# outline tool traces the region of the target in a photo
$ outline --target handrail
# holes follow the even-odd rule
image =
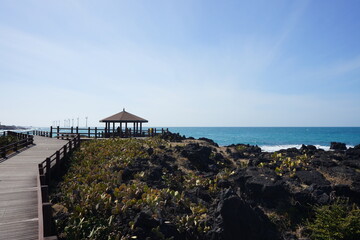
[[[18,150],[33,144],[33,136],[26,134],[9,131],[7,131],[7,135],[10,136],[14,136],[21,140],[14,143],[9,144],[0,148],[0,157],[5,158],[7,158],[5,157],[10,154],[7,154],[12,151],[13,152],[17,152]]]
[[[80,146],[80,135],[76,135],[75,137],[70,140],[61,148],[52,155],[44,160],[44,161],[38,164],[38,202],[39,224],[39,240],[50,239],[57,239],[54,229],[52,229],[51,219],[52,217],[52,211],[51,204],[49,201],[49,184],[51,180],[60,175],[60,170],[64,164],[65,157],[66,157],[74,150]]]
[[[32,134],[37,136],[50,137],[51,139],[52,135],[51,137],[51,132],[45,131],[34,130],[30,132],[32,133]]]
[[[90,138],[103,138],[120,137],[124,138],[133,137],[152,137],[157,135],[164,134],[164,132],[168,132],[168,129],[160,128],[162,129],[153,128],[149,128],[145,130],[143,129],[135,129],[129,128],[123,129],[117,128],[114,132],[112,128],[108,129],[104,128],[96,128],[98,127],[92,128],[89,127],[87,128],[72,127],[62,128],[58,127],[54,128],[51,125],[50,132],[47,132],[47,136],[54,137],[61,139],[68,139],[72,135],[79,134],[83,137]]]

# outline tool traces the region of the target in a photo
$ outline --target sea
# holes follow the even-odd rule
[[[325,150],[330,150],[330,142],[340,142],[345,143],[348,148],[360,144],[360,127],[169,127],[170,132],[177,132],[188,137],[198,138],[203,137],[211,139],[220,145],[223,146],[234,144],[244,144],[257,145],[264,151],[271,152],[294,147],[296,148],[300,148],[302,144],[308,145],[312,145]]]
[[[312,145],[325,150],[330,150],[330,142],[340,142],[344,143],[349,147],[353,147],[356,145],[360,144],[360,127],[156,127],[157,129],[164,128],[168,128],[170,132],[178,133],[187,137],[201,138],[203,137],[211,139],[221,146],[225,146],[233,144],[245,144],[256,145],[260,147],[262,151],[271,152],[294,147],[296,148],[300,148],[302,144],[308,145]],[[39,130],[48,131],[50,128],[36,128]]]

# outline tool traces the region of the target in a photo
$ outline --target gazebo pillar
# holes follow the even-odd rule
[[[120,120],[120,137],[122,137],[122,122]]]
[[[128,131],[127,126],[127,122],[125,122],[125,137],[128,137]]]
[[[140,135],[142,135],[142,122],[140,122]]]

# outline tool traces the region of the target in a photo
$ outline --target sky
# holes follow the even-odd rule
[[[129,112],[149,120],[148,126],[251,126],[360,126],[360,0],[299,1],[291,0],[218,1],[210,0],[151,0],[124,1],[116,0],[61,0],[28,0],[24,1],[0,0],[0,123],[6,125],[13,125],[47,127],[59,121],[62,127],[65,119],[79,119],[79,125],[84,127],[87,117],[89,126],[101,126],[100,120],[125,109]]]

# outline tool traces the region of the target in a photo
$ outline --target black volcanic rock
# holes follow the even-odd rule
[[[178,133],[173,133],[169,131],[167,131],[162,134],[161,135],[160,137],[165,140],[167,140],[171,142],[180,142],[185,139],[187,138],[184,136],[182,136]]]
[[[229,189],[222,192],[220,198],[216,211],[217,219],[212,231],[209,232],[209,238],[220,240],[233,240],[237,239],[248,240],[275,240],[280,238],[274,226],[260,209],[252,207],[230,189]]]
[[[347,148],[346,149],[346,145],[345,143],[335,142],[331,142],[330,147],[330,149],[337,150],[346,150]]]
[[[313,154],[317,149],[315,146],[311,145],[305,145],[303,144],[300,149],[300,152],[309,154]]]
[[[190,165],[196,169],[200,171],[208,171],[209,169],[209,165],[214,164],[214,161],[210,159],[211,149],[211,148],[204,146],[200,146],[199,144],[195,143],[196,144],[192,143],[191,144],[187,144],[183,149],[181,153],[182,156],[187,158],[190,162]]]
[[[307,171],[303,170],[301,171],[297,171],[296,175],[299,180],[303,183],[307,184],[308,185],[314,184],[318,186],[326,186],[330,185],[330,182],[326,180],[322,174],[315,170],[309,170]]]
[[[199,138],[199,140],[205,141],[209,143],[211,143],[209,144],[217,147],[218,147],[218,144],[216,143],[211,139],[206,138],[202,137],[203,138]]]

